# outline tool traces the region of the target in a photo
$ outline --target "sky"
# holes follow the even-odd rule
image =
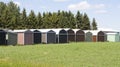
[[[92,19],[95,18],[98,26],[98,28],[109,29],[117,30],[120,31],[120,26],[119,28],[120,24],[120,0],[0,0],[1,1],[7,3],[11,1],[12,1],[18,5],[19,6],[20,6],[22,12],[23,7],[24,9],[25,7],[28,14],[31,10],[35,10],[33,11],[37,14],[39,12],[50,12],[48,11],[53,12],[57,12],[59,10],[69,11],[69,10],[73,12],[75,14],[76,14],[78,10],[82,13],[87,13],[90,18],[91,23],[92,21]]]

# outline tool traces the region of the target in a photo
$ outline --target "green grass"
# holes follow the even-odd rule
[[[37,45],[19,46],[0,46],[0,67],[120,67],[120,44],[119,42],[113,43],[114,42],[108,43],[109,42],[101,43],[102,42],[96,43],[92,43],[86,42],[88,43],[75,43],[63,44],[59,44]]]

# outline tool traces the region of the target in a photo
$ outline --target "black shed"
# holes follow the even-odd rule
[[[37,30],[35,30],[33,31],[34,35],[34,39],[32,40],[34,40],[34,44],[38,44],[41,43],[41,32]]]
[[[85,35],[84,31],[80,30],[79,29],[76,33],[76,42],[84,42],[85,40]]]
[[[68,42],[68,38],[67,31],[66,31],[63,29],[59,31],[59,41],[58,39],[59,43],[67,43]]]
[[[6,36],[7,32],[3,30],[0,30],[0,45],[6,45],[7,41],[6,40]]]
[[[75,32],[71,29],[70,29],[67,31],[68,35],[68,42],[74,42],[75,40]]]

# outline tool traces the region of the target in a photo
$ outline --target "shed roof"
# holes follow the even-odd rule
[[[119,32],[114,32],[110,33],[105,33],[108,35],[112,35],[119,34]]]
[[[92,30],[90,31],[93,35],[97,35],[99,31],[100,30]]]
[[[73,29],[73,30],[75,33],[79,30],[81,29]]]
[[[29,30],[30,31],[29,29],[24,29],[20,30],[13,30],[13,32],[18,32],[16,33],[21,32],[25,32]]]

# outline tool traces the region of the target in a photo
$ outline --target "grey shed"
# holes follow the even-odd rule
[[[48,44],[51,43],[56,43],[56,34],[53,30],[47,29],[44,29],[40,30],[42,33],[42,43]]]
[[[92,42],[92,33],[90,32],[86,32],[86,34],[85,38],[86,42]]]
[[[12,31],[9,31],[8,33],[8,37],[7,44],[10,45],[16,45],[17,43],[17,33]]]

